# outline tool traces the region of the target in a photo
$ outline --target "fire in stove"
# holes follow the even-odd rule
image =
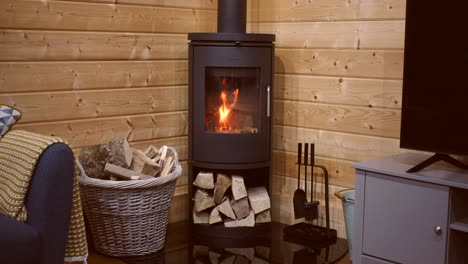
[[[259,120],[258,109],[258,91],[255,79],[250,77],[250,75],[244,76],[235,75],[227,77],[223,71],[208,75],[205,101],[206,105],[205,118],[205,131],[213,133],[243,134],[248,133],[258,133],[258,124]]]
[[[231,104],[227,104],[227,99],[228,101],[226,89],[227,79],[225,78],[224,77],[222,81],[223,89],[220,96],[222,103],[220,107],[218,112],[219,114],[219,125],[218,130],[223,131],[228,130],[232,130],[231,124],[230,124],[229,120],[231,111],[235,106],[237,102],[238,98],[239,90],[237,87],[232,94],[234,95],[234,99],[232,103]]]

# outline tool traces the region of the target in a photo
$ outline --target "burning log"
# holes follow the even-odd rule
[[[108,163],[106,163],[104,171],[117,177],[125,180],[129,180],[148,179],[153,178],[153,177],[140,173],[130,170],[124,168]]]
[[[226,219],[226,221],[224,221],[224,226],[227,227],[253,227],[255,224],[255,216],[253,211],[250,211],[250,214],[246,217],[244,219],[236,220]]]
[[[193,184],[194,185],[200,188],[205,189],[213,189],[215,188],[214,181],[213,173],[211,172],[199,172]]]
[[[235,201],[243,198],[247,196],[247,193],[246,188],[244,182],[244,178],[241,176],[233,175],[232,178],[232,193]]]
[[[131,164],[133,158],[133,154],[129,144],[126,139],[121,139],[119,140],[115,140],[104,144],[89,146],[82,148],[79,156],[79,160],[87,176],[94,178],[103,179],[108,178],[108,175],[104,170],[106,163],[111,163],[117,166],[125,168],[129,168]]]
[[[215,202],[214,201],[213,196],[206,192],[200,189],[197,189],[196,193],[195,191],[194,202],[194,207],[197,212],[200,212],[211,207],[215,206]]]
[[[227,175],[222,173],[218,173],[217,175],[217,179],[215,184],[214,195],[214,202],[215,200],[216,204],[220,204],[223,200],[223,197],[227,189],[231,186],[232,182],[230,177]]]
[[[231,201],[231,205],[234,212],[236,216],[236,219],[242,219],[248,216],[250,212],[250,208],[249,203],[247,198],[246,197],[236,201],[234,200]]]
[[[230,130],[229,121],[230,113],[231,111],[235,106],[237,102],[238,98],[239,89],[235,89],[233,93],[234,97],[233,103],[229,104],[228,105],[227,98],[227,94],[226,90],[223,90],[220,95],[220,97],[223,103],[222,104],[219,108],[218,111],[219,116],[220,130]],[[223,82],[223,87],[225,88],[226,83],[226,79],[223,79],[222,84]]]
[[[227,196],[226,198],[219,206],[219,212],[226,216],[232,219],[236,219],[236,217],[231,205],[230,199]]]
[[[252,188],[248,188],[248,198],[251,206],[256,215],[257,214],[261,212],[271,208],[270,198],[267,191],[265,187],[256,187]]]
[[[137,149],[133,149],[133,160],[131,164],[130,169],[134,171],[143,173],[144,174],[152,176],[156,176],[161,170],[161,167],[156,163],[145,155],[145,153]]]

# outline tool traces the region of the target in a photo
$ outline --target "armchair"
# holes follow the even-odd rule
[[[39,159],[32,177],[26,197],[27,221],[23,224],[0,213],[0,263],[23,263],[46,264],[64,263],[64,257],[71,214],[74,173],[74,158],[72,150],[66,144],[58,143],[52,145],[45,150]]]

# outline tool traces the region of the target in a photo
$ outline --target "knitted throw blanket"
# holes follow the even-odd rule
[[[45,149],[49,146],[55,143],[68,143],[57,137],[47,136],[25,131],[17,130],[13,130],[4,135],[0,140],[0,212],[17,220],[23,222],[27,221],[27,208],[25,208],[25,199],[29,184],[38,160]],[[65,255],[65,262],[75,262],[82,261],[86,263],[88,253],[84,221],[80,197],[78,179],[78,170],[75,162],[75,171],[73,189],[73,194],[72,213],[70,221],[69,231]]]

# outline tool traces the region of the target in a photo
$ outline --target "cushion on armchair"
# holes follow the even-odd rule
[[[21,115],[21,113],[17,110],[9,106],[0,104],[0,138],[20,119]]]

